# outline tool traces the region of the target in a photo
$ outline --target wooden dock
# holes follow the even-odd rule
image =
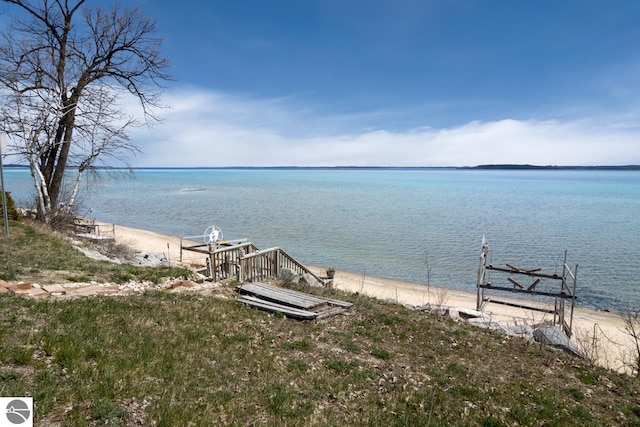
[[[345,312],[353,305],[351,303],[339,300],[325,298],[298,291],[291,290],[258,282],[241,285],[235,289],[242,295],[239,299],[239,301],[248,305],[264,310],[272,312],[279,312],[289,317],[304,320],[309,320],[320,319]]]

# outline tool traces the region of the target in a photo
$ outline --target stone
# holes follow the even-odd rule
[[[161,253],[138,253],[135,255],[132,263],[136,265],[147,266],[157,266],[166,263],[167,261],[165,254],[160,252]]]
[[[105,295],[118,294],[119,290],[117,286],[113,285],[108,285],[110,286],[101,286],[96,290],[95,294],[101,295]]]
[[[470,318],[465,321],[469,324],[485,329],[496,331],[502,334],[507,334],[507,329],[502,325],[499,322],[493,321],[489,316],[488,319],[484,318]]]
[[[26,294],[32,297],[37,297],[48,296],[49,294],[50,293],[46,291],[41,288],[32,288],[28,294]]]
[[[47,292],[52,293],[56,293],[65,294],[66,290],[63,286],[56,284],[52,285],[43,285],[41,288]]]
[[[208,277],[204,275],[197,272],[193,274],[193,276],[196,283],[203,283],[207,278]]]
[[[288,268],[284,268],[280,271],[279,280],[280,280],[285,283],[291,283],[298,284],[300,280],[301,276],[296,273],[292,270]]]
[[[76,250],[77,250],[87,257],[94,260],[110,262],[119,264],[120,262],[116,262],[112,259],[96,251],[90,250],[86,248],[79,246],[74,246]]]
[[[183,286],[183,281],[181,280],[179,280],[168,284],[168,286],[164,289],[169,290],[173,289]]]
[[[467,320],[470,319],[482,319],[486,321],[490,321],[491,317],[485,313],[475,310],[467,308],[462,307],[458,307],[457,310],[460,318]]]
[[[320,287],[323,285],[311,275],[305,272],[302,276],[302,280],[303,280],[309,285],[313,287]]]
[[[584,359],[584,355],[575,343],[571,341],[569,337],[557,326],[551,326],[549,327],[540,327],[533,331],[534,339],[538,342],[555,347],[559,348],[568,353]]]
[[[32,286],[31,283],[27,282],[17,282],[19,283],[9,285],[9,289],[15,292],[17,290],[26,290],[31,289]]]
[[[533,339],[533,335],[534,329],[530,325],[526,324],[521,324],[519,325],[515,325],[507,328],[507,334],[513,336],[518,336]]]
[[[454,308],[447,308],[444,313],[445,316],[450,318],[456,321],[460,320],[458,309]]]
[[[5,281],[0,279],[0,288],[3,288],[8,289],[10,285],[9,283]]]
[[[431,312],[432,311],[432,307],[430,303],[425,303],[425,304],[420,306],[416,306],[415,309],[417,311],[427,312]]]
[[[73,295],[80,296],[93,295],[99,293],[102,289],[100,285],[89,285],[85,286],[81,286],[71,290],[69,288],[66,292]]]

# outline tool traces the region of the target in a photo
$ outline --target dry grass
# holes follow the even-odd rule
[[[610,372],[541,345],[524,345],[523,341],[360,295],[353,295],[326,289],[308,290],[355,303],[349,314],[312,322],[301,322],[250,308],[233,301],[233,286],[225,286],[209,295],[152,292],[129,297],[90,297],[71,299],[30,299],[7,294],[0,295],[0,396],[34,396],[36,425],[86,426],[109,425],[205,426],[214,425],[280,425],[299,426],[360,425],[491,426],[640,425],[640,384],[638,378]],[[64,269],[78,272],[83,268],[74,261]]]
[[[248,308],[230,299],[213,295],[150,293],[125,298],[100,297],[59,300],[35,300],[7,295],[0,297],[1,350],[0,355],[0,395],[32,395],[36,404],[36,420],[49,423],[58,420],[63,425],[132,425],[141,418],[144,425],[340,425],[640,425],[638,379],[602,370],[553,350],[537,345],[526,348],[517,340],[361,296],[351,298],[355,304],[352,313],[315,322],[302,322]],[[350,296],[327,291],[332,296],[346,299]],[[228,297],[229,287],[219,290]]]

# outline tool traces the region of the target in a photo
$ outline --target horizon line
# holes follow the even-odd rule
[[[493,169],[498,170],[502,169],[509,170],[547,170],[551,169],[564,170],[640,170],[640,164],[616,165],[542,165],[520,164],[484,164],[486,165],[466,166],[381,166],[377,165],[369,166],[342,165],[332,166],[296,166],[292,165],[270,166],[128,166],[97,166],[90,168],[94,170],[127,170],[150,169],[466,169]],[[6,164],[4,168],[29,168],[29,165],[17,164]],[[74,166],[69,166],[69,169],[78,169]]]

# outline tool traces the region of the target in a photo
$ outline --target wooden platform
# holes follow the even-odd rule
[[[72,225],[76,237],[85,240],[96,242],[115,242],[115,227],[113,224],[101,226],[93,221],[86,221],[78,218]]]
[[[77,233],[74,235],[78,238],[94,242],[114,242],[115,238],[112,236],[108,236],[100,235],[89,233]]]
[[[257,282],[258,283],[250,283],[239,286],[235,289],[242,295],[239,299],[239,301],[248,305],[271,312],[280,312],[289,317],[305,320],[321,319],[347,311],[352,305],[351,303],[339,300],[329,299],[297,291],[282,288],[275,286]]]

